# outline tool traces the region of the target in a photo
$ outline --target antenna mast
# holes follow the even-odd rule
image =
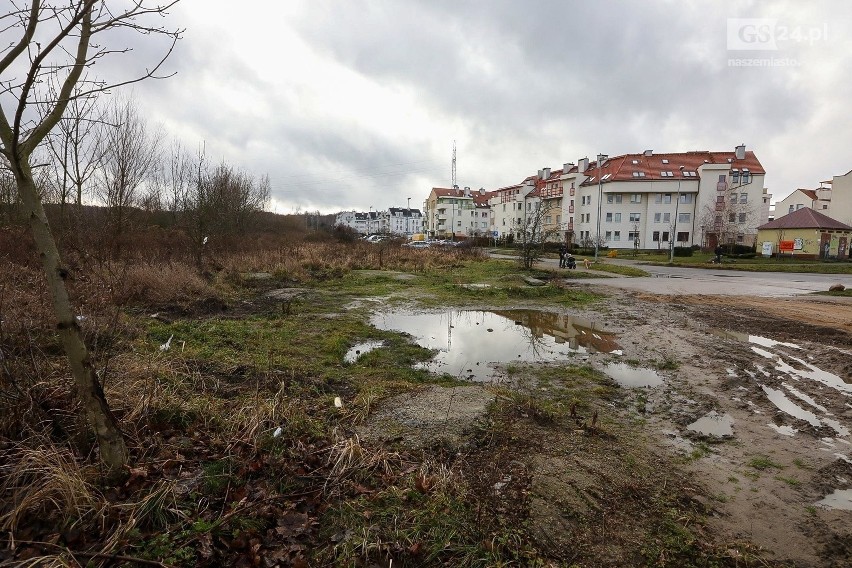
[[[452,158],[451,169],[451,187],[455,188],[457,184],[456,159],[456,142],[454,139],[453,144]]]

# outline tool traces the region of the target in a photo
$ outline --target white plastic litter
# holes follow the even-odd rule
[[[166,342],[160,346],[160,350],[164,352],[169,350],[171,346],[171,342],[174,336],[173,333]]]
[[[339,397],[335,397],[334,402],[334,406],[337,408],[342,408],[343,406],[342,400],[341,397],[337,396]]]

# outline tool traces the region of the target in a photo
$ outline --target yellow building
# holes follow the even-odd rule
[[[767,243],[771,243],[771,253],[789,255],[805,258],[832,258],[845,259],[849,257],[849,247],[852,242],[852,227],[838,221],[810,208],[806,207],[785,215],[758,227],[757,238],[757,248],[759,253],[762,247],[768,248]]]

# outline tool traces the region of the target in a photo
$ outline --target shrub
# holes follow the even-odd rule
[[[678,247],[674,247],[673,255],[679,257],[691,257],[693,254],[693,247],[676,246]]]

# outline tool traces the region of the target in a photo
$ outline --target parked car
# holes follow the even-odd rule
[[[423,249],[428,248],[431,246],[429,242],[423,241],[412,241],[402,245],[414,249]]]

